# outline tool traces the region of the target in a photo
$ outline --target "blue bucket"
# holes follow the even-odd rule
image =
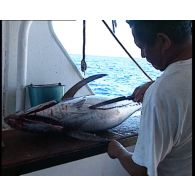
[[[60,83],[56,84],[52,84],[40,85],[34,85],[32,84],[27,86],[31,107],[38,105],[42,103],[47,102],[53,100],[60,101],[63,96],[65,92],[65,86]]]

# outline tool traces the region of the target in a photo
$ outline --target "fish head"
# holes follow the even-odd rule
[[[59,121],[56,121],[56,120],[49,117],[32,115],[28,115],[24,114],[20,115],[14,114],[10,114],[12,115],[7,116],[4,120],[9,126],[13,128],[18,130],[22,130],[34,132],[61,132],[63,131],[63,127]]]

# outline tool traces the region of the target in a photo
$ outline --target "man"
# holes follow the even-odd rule
[[[143,86],[139,87],[134,90],[135,97],[134,101],[143,101],[141,118],[140,123],[140,128],[136,145],[133,153],[128,152],[120,143],[115,140],[111,141],[108,146],[108,155],[112,158],[118,158],[121,163],[130,175],[192,175],[192,46],[191,25],[191,21],[131,21],[127,21],[131,28],[135,44],[140,48],[142,57],[146,58],[157,70],[164,71],[160,77],[154,82],[148,83]]]

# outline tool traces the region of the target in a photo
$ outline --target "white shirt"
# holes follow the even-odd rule
[[[147,168],[148,175],[192,175],[192,59],[182,61],[179,61],[168,66],[163,73],[148,89],[145,94],[142,109],[142,115],[141,117],[139,135],[132,158],[135,163]]]

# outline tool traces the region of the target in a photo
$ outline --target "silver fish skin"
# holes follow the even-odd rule
[[[7,124],[13,128],[35,132],[46,132],[50,131],[55,132],[96,132],[112,128],[119,125],[135,112],[141,108],[141,104],[136,103],[131,100],[126,100],[114,103],[93,109],[90,109],[89,107],[98,103],[111,99],[110,97],[106,96],[95,95],[91,95],[79,97],[73,97],[76,92],[83,86],[92,81],[107,75],[105,74],[96,74],[98,75],[93,75],[76,83],[72,88],[65,93],[60,102],[52,101],[41,104],[26,111],[22,111],[18,113],[12,114],[8,116],[4,119]]]

